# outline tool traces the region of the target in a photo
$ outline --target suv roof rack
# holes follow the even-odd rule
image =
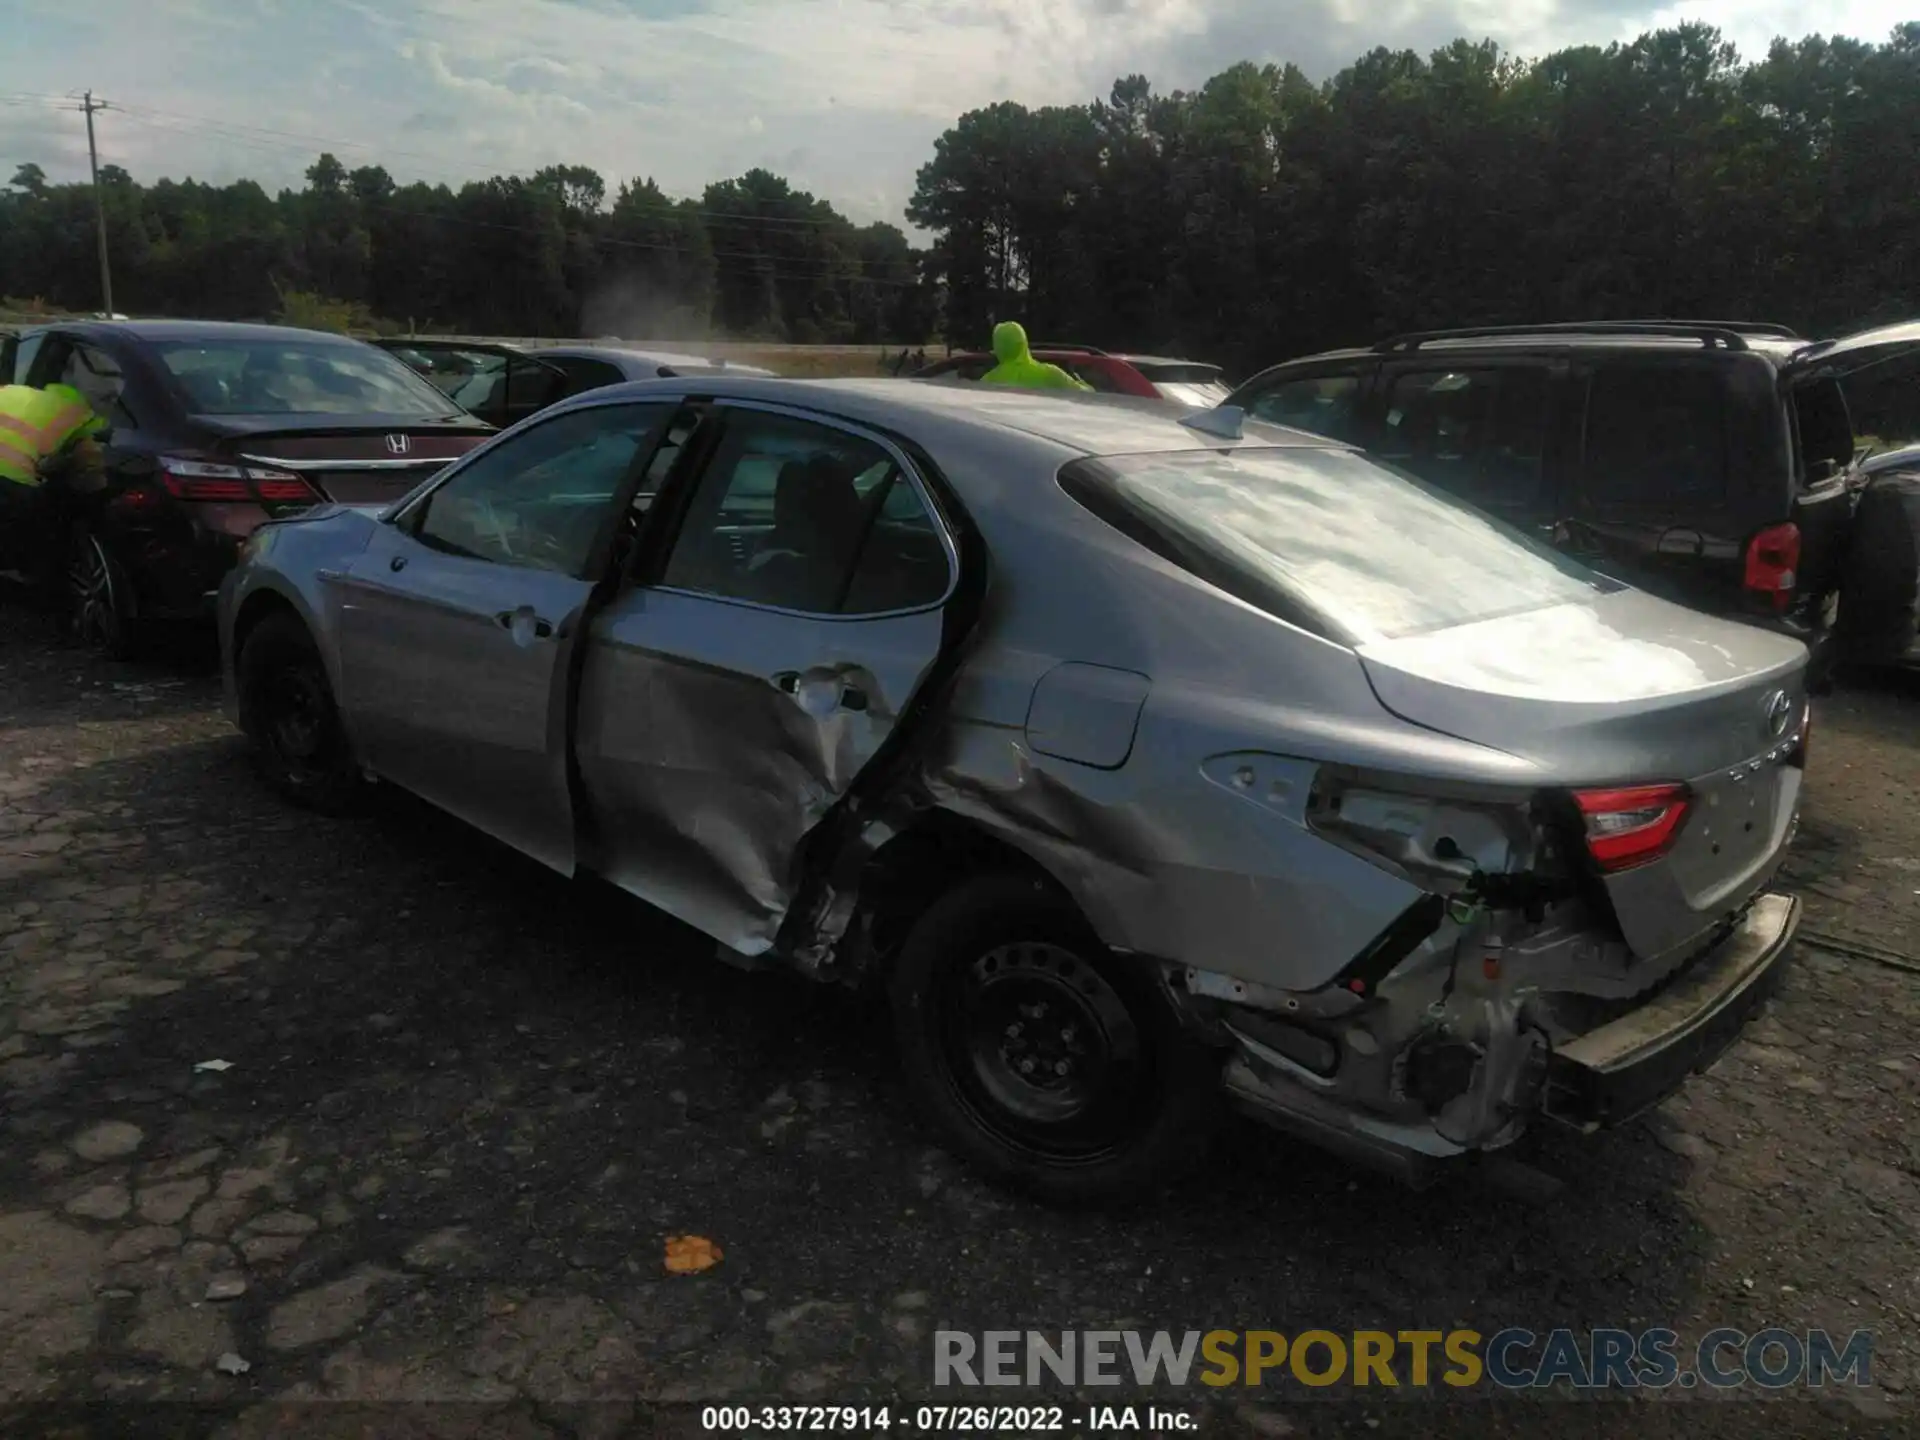
[[[1743,322],[1667,321],[1618,321],[1562,322],[1526,325],[1502,325],[1407,333],[1384,340],[1371,347],[1377,353],[1416,349],[1428,343],[1461,339],[1609,335],[1684,338],[1699,340],[1703,346],[1738,351],[1748,350],[1745,335],[1793,339],[1801,338],[1784,327]]]

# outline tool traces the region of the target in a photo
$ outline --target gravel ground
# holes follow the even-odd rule
[[[1755,1392],[1588,1405],[1519,1398],[1445,1407],[1427,1393],[1282,1388],[1155,1397],[1216,1434],[1908,1434],[1910,1387],[1920,1387],[1920,1144],[1912,1121],[1920,1058],[1920,798],[1913,743],[1920,687],[1890,682],[1842,691],[1818,710],[1806,827],[1791,870],[1813,935],[1786,991],[1722,1062],[1646,1121],[1589,1140],[1549,1139],[1537,1162],[1564,1187],[1545,1199],[1469,1178],[1417,1195],[1249,1127],[1231,1130],[1213,1165],[1151,1209],[1101,1218],[1055,1214],[984,1188],[931,1146],[899,1094],[878,1014],[850,998],[713,964],[697,937],[605,890],[567,883],[400,796],[349,822],[290,812],[255,784],[217,705],[217,677],[197,649],[134,667],[61,651],[18,609],[0,609],[0,1395],[5,1433],[610,1435],[699,1426],[694,1401],[920,1404],[931,1395],[932,1330],[1631,1327],[1873,1330],[1873,1385],[1755,1403]],[[725,1258],[698,1277],[664,1274],[663,1241],[680,1233],[711,1237]]]

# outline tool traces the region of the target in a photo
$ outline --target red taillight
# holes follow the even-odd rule
[[[1670,846],[1690,805],[1686,786],[1675,784],[1575,792],[1574,797],[1584,819],[1587,845],[1592,858],[1604,870],[1617,872],[1655,859]]]
[[[316,494],[305,481],[297,478],[282,479],[262,479],[255,481],[254,488],[262,500],[270,502],[303,502],[316,500]]]
[[[160,481],[167,492],[179,500],[203,503],[312,503],[320,497],[302,478],[289,472],[262,467],[242,467],[172,456],[161,459]]]
[[[168,493],[181,500],[199,502],[250,503],[256,498],[249,485],[242,479],[215,479],[176,475],[170,472],[162,472],[161,480]]]
[[[1786,523],[1769,527],[1756,534],[1749,543],[1745,564],[1745,588],[1770,598],[1774,609],[1783,613],[1787,608],[1796,583],[1801,550],[1801,536],[1796,524]]]

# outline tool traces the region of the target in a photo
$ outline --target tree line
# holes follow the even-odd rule
[[[698,199],[671,199],[650,180],[625,183],[609,198],[604,178],[586,166],[559,166],[462,185],[397,184],[383,166],[348,167],[324,153],[305,173],[306,187],[272,196],[252,180],[223,186],[165,179],[146,186],[113,164],[100,169],[115,305],[128,313],[226,319],[280,319],[346,329],[540,336],[619,334],[637,338],[697,338],[712,334],[808,343],[925,338],[933,327],[934,290],[904,232],[889,224],[856,225],[829,205],[763,169],[708,186]],[[90,312],[101,305],[93,193],[89,184],[50,185],[38,164],[24,163],[0,201],[0,296]]]
[[[1622,43],[1517,60],[1490,42],[1457,41],[1427,56],[1378,48],[1320,84],[1290,65],[1235,64],[1194,90],[1162,94],[1136,74],[1090,104],[1033,109],[1005,101],[961,116],[920,171],[906,218],[933,238],[922,251],[890,224],[860,225],[761,169],[676,200],[644,180],[609,196],[598,173],[566,166],[462,186],[397,185],[379,165],[351,170],[324,154],[298,192],[164,180],[146,187],[110,165],[101,172],[119,308],[228,318],[288,314],[288,296],[321,296],[362,322],[481,333],[760,337],[805,342],[980,343],[994,319],[1022,318],[1033,335],[1184,353],[1237,369],[1398,330],[1513,321],[1677,315],[1779,320],[1812,335],[1920,310],[1920,23],[1903,24],[1881,45],[1821,36],[1776,41],[1764,59],[1745,64],[1715,29],[1691,23]],[[99,304],[90,191],[51,184],[29,163],[0,200],[0,292],[88,310]]]
[[[1455,42],[1429,56],[1377,49],[1321,85],[1291,66],[1234,65],[1195,91],[1158,95],[1143,76],[1126,77],[1092,105],[1037,109],[1002,103],[961,117],[920,172],[908,217],[934,234],[950,329],[978,335],[991,317],[1018,310],[1030,329],[1098,344],[1158,344],[1241,368],[1399,331],[1473,324],[1667,316],[1770,320],[1813,334],[1920,311],[1920,23],[1906,23],[1881,45],[1817,37],[1775,42],[1765,60],[1745,66],[1716,30],[1692,23],[1607,47],[1576,47],[1523,63],[1489,43]]]

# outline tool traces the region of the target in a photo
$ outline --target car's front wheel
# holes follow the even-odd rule
[[[953,1148],[997,1181],[1057,1204],[1108,1204],[1147,1196],[1178,1176],[1198,1152],[1220,1108],[1218,1059],[1183,1030],[1151,975],[1105,950],[1070,903],[1035,879],[1005,873],[966,880],[930,907],[911,930],[892,970],[888,989],[907,1082]]]
[[[343,813],[356,802],[365,786],[342,726],[322,657],[303,623],[291,612],[266,616],[248,633],[238,655],[235,672],[242,727],[249,740],[256,770],[271,787],[297,804],[327,814]]]

